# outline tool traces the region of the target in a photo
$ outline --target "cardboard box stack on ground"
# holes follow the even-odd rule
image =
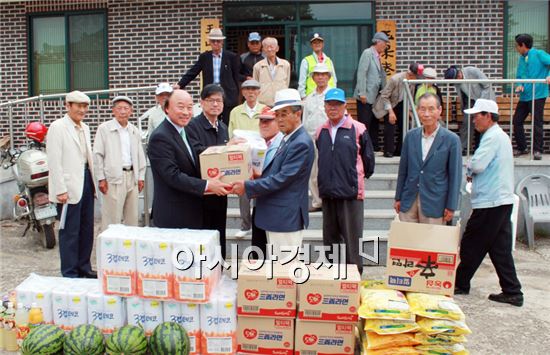
[[[246,144],[235,144],[237,145],[217,146],[212,146],[203,151],[199,156],[201,168],[201,177],[204,179],[211,179],[222,173],[221,181],[228,183],[249,179],[252,175],[252,163],[250,146]]]
[[[294,347],[294,333],[296,310],[296,285],[289,276],[289,268],[278,264],[270,264],[264,263],[262,267],[256,270],[252,270],[244,262],[239,269],[237,309],[238,317],[237,346],[238,353],[247,354],[271,354],[292,355]]]
[[[296,322],[295,349],[295,355],[316,354],[339,354],[343,355],[354,354],[355,348],[355,329],[358,318],[358,311],[360,300],[360,294],[359,287],[361,278],[356,265],[333,265],[330,270],[325,266],[313,264],[308,266],[310,273],[308,281],[298,285],[298,318]]]

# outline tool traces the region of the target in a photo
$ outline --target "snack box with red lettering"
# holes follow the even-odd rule
[[[250,179],[252,175],[252,171],[251,152],[250,147],[246,144],[235,144],[237,145],[219,146],[212,146],[203,151],[200,155],[201,175],[203,179],[213,178],[220,174],[222,175],[221,180],[226,183]]]
[[[456,272],[459,257],[460,225],[454,226],[436,225],[400,222],[397,217],[391,224],[388,240],[388,252],[386,274],[386,285],[390,288],[405,291],[412,291],[448,295],[452,296],[454,292]]]
[[[319,267],[318,263],[307,266],[310,272],[308,281],[298,285],[298,299],[299,307],[298,318],[305,320],[317,321],[340,322],[352,322],[354,323],[358,321],[358,310],[360,303],[360,295],[359,286],[361,278],[356,265],[349,264],[333,265],[330,270],[325,266]]]
[[[296,285],[289,275],[289,268],[275,263],[272,268],[266,263],[257,270],[252,270],[247,264],[243,263],[239,269],[237,311],[238,315],[267,317],[294,318],[296,315]]]
[[[294,347],[294,332],[295,320],[286,318],[266,318],[239,316],[238,319],[237,345],[237,354],[263,354],[292,355]]]
[[[294,355],[304,355],[308,354],[325,355],[353,355],[355,347],[355,323],[339,323],[317,322],[306,321],[299,319],[296,322],[295,344]]]

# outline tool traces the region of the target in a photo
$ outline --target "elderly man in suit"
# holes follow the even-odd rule
[[[381,90],[386,85],[386,74],[381,63],[380,56],[384,51],[389,40],[388,36],[383,32],[376,32],[372,39],[372,46],[364,50],[360,58],[357,70],[356,86],[354,96],[357,101],[357,108],[358,120],[366,126],[375,151],[379,151],[378,140],[378,120],[372,112],[372,108]]]
[[[431,93],[427,93],[420,97],[417,109],[423,126],[411,130],[406,136],[400,161],[394,207],[401,221],[417,223],[442,224],[451,221],[458,205],[459,190],[461,185],[462,169],[461,147],[459,138],[456,134],[441,126],[438,122],[441,116],[442,108],[438,97]]]
[[[220,182],[219,177],[209,180],[201,179],[198,156],[193,149],[187,137],[186,127],[191,119],[193,110],[193,101],[191,95],[183,90],[175,90],[165,104],[165,112],[167,117],[153,133],[150,138],[148,153],[154,180],[153,217],[154,225],[163,228],[186,228],[199,229],[203,228],[203,195],[212,194],[223,196],[228,195],[231,185]]]
[[[228,50],[223,50],[223,40],[226,38],[223,33],[219,28],[213,28],[208,35],[208,39],[212,50],[201,53],[198,59],[190,69],[185,73],[174,87],[183,89],[202,72],[203,78],[203,85],[214,84],[218,84],[224,89],[225,95],[224,109],[221,118],[226,125],[228,124],[231,110],[238,105],[240,82],[244,81],[244,77],[240,74],[241,70],[241,63],[238,55]]]
[[[255,180],[237,182],[233,184],[233,191],[238,194],[246,193],[249,198],[256,198],[256,208],[255,223],[259,227],[267,231],[268,243],[273,245],[275,255],[281,256],[281,247],[299,247],[302,242],[303,229],[308,226],[308,183],[314,157],[314,147],[311,139],[301,124],[302,102],[299,92],[294,89],[284,89],[277,92],[275,96],[275,104],[273,108],[280,131],[285,135],[273,159],[264,167],[261,177]]]
[[[138,226],[138,197],[144,186],[146,163],[139,131],[129,120],[133,112],[132,108],[133,104],[132,100],[126,96],[117,96],[112,101],[114,119],[105,122],[100,125],[96,134],[93,151],[94,155],[95,175],[98,180],[99,190],[103,195],[102,218],[102,230],[106,229],[109,224],[117,224],[122,223],[132,226]]]
[[[94,225],[94,198],[96,189],[94,184],[92,151],[89,127],[83,121],[89,109],[90,97],[79,91],[73,91],[66,96],[66,106],[67,112],[64,117],[53,122],[50,126],[47,136],[47,154],[50,172],[49,181],[50,201],[58,204],[58,215],[62,217],[59,233],[59,245],[61,264],[61,272],[64,277],[75,278],[79,277],[90,278],[97,278],[97,274],[92,270],[90,260],[93,245]]]

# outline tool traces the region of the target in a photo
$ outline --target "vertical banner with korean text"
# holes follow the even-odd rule
[[[384,32],[388,37],[390,41],[386,46],[385,50],[381,55],[381,63],[383,68],[386,73],[388,78],[396,73],[396,25],[395,21],[391,20],[379,20],[376,24],[376,32]]]
[[[201,32],[200,39],[201,37],[200,53],[204,52],[211,49],[208,39],[208,35],[212,28],[219,28],[219,19],[213,18],[201,18]],[[202,74],[201,72],[200,86],[202,91],[203,83]]]

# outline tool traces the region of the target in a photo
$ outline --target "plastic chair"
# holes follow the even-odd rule
[[[522,209],[525,221],[527,232],[528,244],[530,249],[534,249],[534,227],[535,223],[539,223],[550,222],[550,177],[542,174],[533,174],[526,177],[519,182],[516,188],[516,194],[519,195],[522,202]]]

